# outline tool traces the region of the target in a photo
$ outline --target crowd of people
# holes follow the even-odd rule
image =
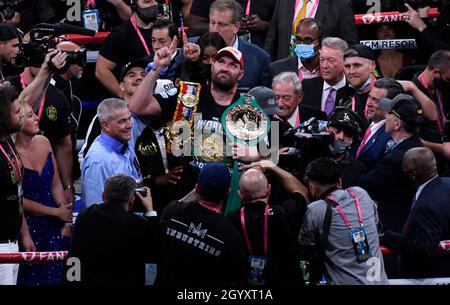
[[[346,284],[387,285],[390,279],[449,277],[450,266],[438,251],[439,241],[450,240],[450,33],[448,26],[450,5],[444,0],[433,23],[421,18],[417,8],[404,4],[400,30],[389,23],[358,29],[353,15],[366,9],[352,0],[180,0],[176,1],[132,0],[83,1],[79,21],[68,20],[65,8],[50,1],[24,0],[22,4],[0,12],[0,253],[27,251],[64,251],[81,262],[81,278],[74,281],[66,277],[66,264],[0,264],[0,285],[143,285],[184,286]],[[62,21],[86,27],[95,25],[97,31],[111,31],[100,47],[93,74],[98,81],[81,90],[77,85],[87,64],[86,48],[64,38],[49,38],[48,50],[23,48],[30,40],[29,32],[37,23]],[[402,29],[416,36],[417,50],[372,49],[359,41],[365,39],[397,39]],[[84,91],[107,92],[84,134],[79,133]],[[73,222],[76,180],[81,187],[82,210]],[[393,251],[393,255],[383,257],[382,246]],[[400,9],[387,0],[383,9]],[[132,260],[122,256],[132,252]]]

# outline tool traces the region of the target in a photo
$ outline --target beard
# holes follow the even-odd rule
[[[233,78],[231,75],[229,79],[222,79],[217,76],[219,75],[213,74],[212,77],[212,82],[215,86],[218,89],[222,91],[229,91],[234,88],[237,79],[233,79]]]
[[[19,123],[15,123],[17,124],[9,124],[9,125],[7,129],[7,133],[9,134],[13,134],[21,131],[23,127],[23,124]]]

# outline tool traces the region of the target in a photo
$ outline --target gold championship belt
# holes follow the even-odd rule
[[[196,83],[180,81],[180,91],[178,96],[176,108],[173,117],[172,121],[170,121],[165,130],[165,134],[167,141],[167,152],[172,153],[174,149],[182,150],[186,143],[191,140],[191,136],[194,119],[194,115],[197,109],[201,87],[200,83]],[[189,137],[184,134],[187,131],[189,132]]]
[[[236,141],[249,143],[250,144],[259,142],[268,132],[270,128],[270,121],[266,113],[262,109],[251,95],[241,94],[240,99],[230,106],[224,113],[222,117],[222,123],[227,134],[227,136]]]

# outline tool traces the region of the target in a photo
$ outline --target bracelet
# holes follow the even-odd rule
[[[64,188],[65,190],[70,189],[74,189],[74,185],[72,184],[67,184],[69,185],[64,185]]]
[[[151,211],[147,211],[144,215],[147,217],[155,217],[157,216],[157,212],[153,210]]]
[[[154,62],[150,62],[152,63],[149,63],[145,69],[145,73],[146,75],[151,71],[156,71],[156,67],[157,68],[155,63]],[[167,72],[168,68],[169,67],[164,67],[159,74],[159,76],[162,76]]]

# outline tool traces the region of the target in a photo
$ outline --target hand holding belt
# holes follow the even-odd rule
[[[199,83],[186,82],[182,81],[180,83],[180,93],[179,93],[176,107],[173,118],[166,128],[165,133],[168,142],[167,145],[167,152],[172,154],[174,146],[181,151],[184,145],[191,137],[188,139],[182,139],[181,136],[184,130],[188,125],[191,134],[194,121],[194,115],[197,109],[201,87]]]

